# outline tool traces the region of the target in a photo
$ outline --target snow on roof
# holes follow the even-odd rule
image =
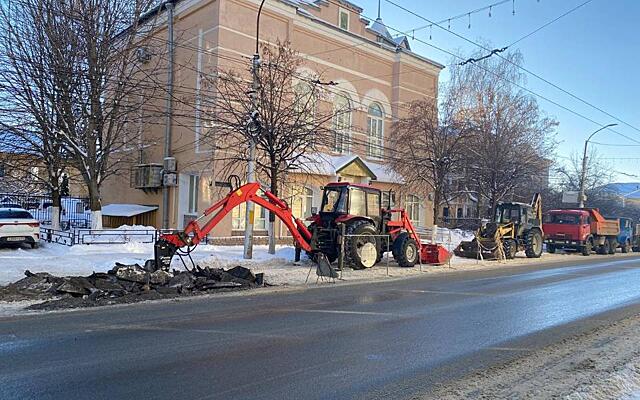
[[[110,204],[102,207],[102,216],[123,217],[131,217],[156,210],[159,208],[156,206],[148,206],[133,204]]]
[[[393,38],[386,27],[381,18],[377,18],[374,22],[369,29],[373,31],[379,35],[392,42],[394,42]]]
[[[350,154],[344,155],[333,155],[322,153],[305,155],[305,159],[302,163],[304,164],[304,168],[300,168],[297,170],[321,175],[336,176],[339,171],[357,159],[365,165],[376,177],[375,181],[389,183],[402,183],[403,181],[401,177],[386,166],[382,164],[363,159],[357,155]]]

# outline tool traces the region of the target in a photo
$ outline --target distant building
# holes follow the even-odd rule
[[[261,18],[260,36],[265,42],[288,41],[306,60],[303,68],[322,73],[324,79],[339,83],[331,89],[333,104],[348,103],[356,110],[342,116],[333,123],[345,140],[327,144],[326,151],[311,158],[316,167],[313,174],[294,174],[282,191],[297,217],[306,217],[320,207],[321,188],[325,183],[338,180],[369,184],[386,191],[393,189],[395,194],[385,193],[385,202],[405,207],[416,224],[427,225],[432,221],[431,201],[402,186],[402,180],[387,169],[386,160],[390,156],[385,149],[391,130],[391,122],[403,112],[407,103],[417,99],[436,99],[439,74],[443,66],[411,51],[408,38],[391,36],[380,17],[372,22],[362,16],[363,9],[348,1],[275,0],[265,2]],[[184,0],[175,2],[176,65],[187,66],[179,71],[175,81],[182,94],[198,98],[200,94],[200,74],[214,66],[247,69],[255,44],[255,20],[259,0]],[[190,220],[200,215],[207,206],[227,192],[216,184],[228,178],[210,167],[211,152],[200,140],[204,124],[197,111],[190,115],[176,115],[173,127],[173,145],[178,171],[178,187],[171,189],[169,210],[170,226],[181,229]],[[103,186],[103,204],[122,203],[162,207],[159,187],[142,187],[131,182],[142,175],[132,174],[132,180],[115,176]],[[141,160],[150,165],[150,173],[161,169],[164,121],[141,127],[138,137],[131,138],[131,151],[139,152]],[[214,236],[232,238],[242,236],[244,229],[244,206],[235,209],[213,232]],[[256,211],[256,236],[266,235],[267,213],[258,207]],[[166,30],[163,26],[156,33],[158,40],[166,40]],[[288,236],[284,227],[276,227],[279,236]],[[163,209],[159,209],[155,225],[160,226]],[[240,64],[228,60],[243,57],[248,61]],[[161,110],[164,105],[164,98],[159,98],[156,107]],[[160,17],[166,18],[164,9],[159,9]]]

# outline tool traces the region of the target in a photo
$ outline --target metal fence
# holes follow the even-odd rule
[[[154,243],[159,239],[162,234],[175,232],[152,229],[129,229],[125,230],[115,229],[88,229],[76,228],[68,230],[56,230],[48,227],[40,226],[40,236],[42,240],[47,242],[70,246],[85,244],[107,244],[142,243]],[[202,243],[208,243],[210,237],[206,236]]]
[[[8,193],[0,193],[0,207],[19,207],[28,210],[32,215],[36,219],[43,225],[51,225],[52,213],[52,206],[53,202],[51,196],[47,195],[39,195]],[[62,230],[70,230],[74,228],[87,228],[91,227],[91,213],[89,210],[89,200],[86,198],[74,197],[61,197],[60,224]]]

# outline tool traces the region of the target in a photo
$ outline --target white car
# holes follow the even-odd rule
[[[37,248],[40,238],[40,233],[39,228],[40,224],[27,210],[20,208],[0,208],[0,246],[10,244],[18,244],[27,243],[33,248]]]

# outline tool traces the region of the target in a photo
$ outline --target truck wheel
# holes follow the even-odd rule
[[[592,242],[589,240],[588,239],[583,247],[582,246],[581,252],[583,256],[590,256],[592,251]]]
[[[378,242],[375,235],[379,234],[373,225],[369,222],[365,220],[357,220],[346,227],[346,234],[355,236],[345,238],[345,252],[344,256],[346,265],[350,265],[353,269],[364,269],[373,267],[378,259],[379,249]]]
[[[617,241],[613,240],[611,240],[609,246],[609,253],[607,254],[615,254],[618,246]]]
[[[513,240],[509,239],[503,241],[503,248],[506,260],[507,259],[514,259],[517,252],[517,243]]]
[[[394,258],[400,267],[414,267],[418,261],[420,254],[418,245],[414,239],[406,232],[402,232],[393,242],[393,252]]]
[[[629,241],[627,240],[624,245],[623,245],[621,249],[622,253],[627,253],[631,252],[631,245]]]
[[[556,247],[554,245],[548,244],[546,248],[546,251],[551,254],[552,254],[556,253]]]
[[[605,239],[604,243],[599,248],[598,254],[603,255],[609,254],[610,250],[610,241],[607,239]]]
[[[542,236],[540,231],[536,229],[532,229],[526,234],[525,243],[525,253],[528,258],[539,258],[542,254],[542,247],[543,241]]]

